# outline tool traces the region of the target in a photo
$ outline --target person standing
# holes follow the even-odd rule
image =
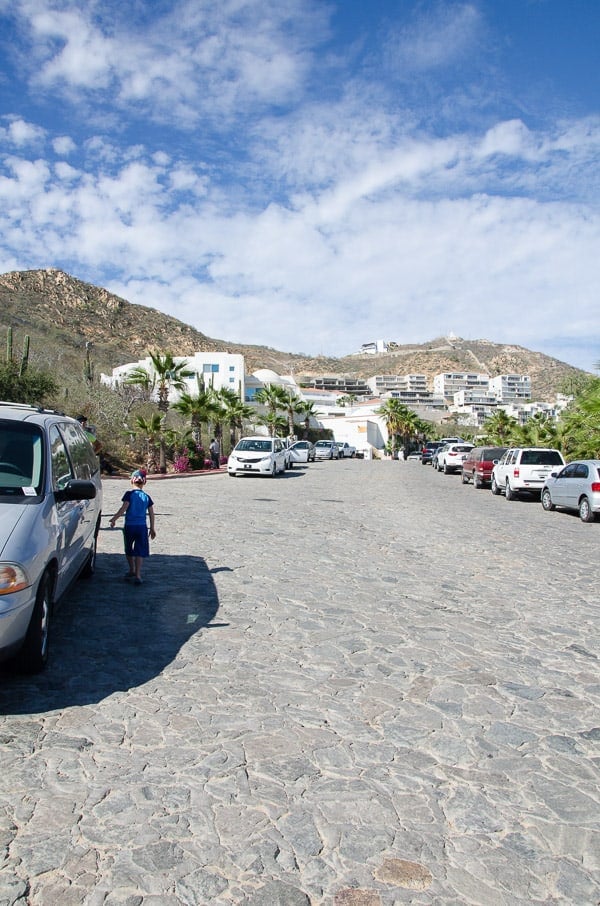
[[[149,556],[148,534],[153,540],[156,536],[153,500],[143,489],[146,482],[146,473],[142,470],[135,470],[132,474],[130,479],[132,488],[123,495],[121,507],[110,520],[110,525],[113,529],[117,520],[120,516],[125,515],[124,536],[125,553],[129,567],[129,572],[124,576],[128,580],[132,580],[135,585],[142,585],[141,570],[143,560]],[[149,519],[149,529],[147,523]]]
[[[216,438],[212,438],[209,447],[210,456],[211,456],[212,467],[216,469],[220,468],[220,446],[219,442]]]

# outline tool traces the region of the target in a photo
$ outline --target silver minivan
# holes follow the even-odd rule
[[[87,436],[77,421],[57,413],[29,406],[0,402],[0,662],[14,657],[14,664],[24,672],[33,673],[43,669],[48,659],[49,630],[53,609],[71,583],[81,574],[92,575],[95,566],[97,539],[101,520],[102,490],[99,462]]]

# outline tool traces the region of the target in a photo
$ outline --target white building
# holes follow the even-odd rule
[[[521,400],[531,400],[531,378],[527,375],[509,374],[505,374],[489,379],[489,388],[495,395],[499,403],[509,403]]]
[[[449,400],[453,400],[454,394],[462,390],[467,390],[488,391],[490,379],[488,374],[483,374],[460,372],[442,373],[434,376],[434,393],[438,394]]]
[[[174,362],[185,365],[185,370],[191,372],[191,376],[184,379],[185,389],[179,391],[172,388],[169,395],[169,402],[176,402],[180,397],[182,392],[194,396],[198,394],[199,383],[203,383],[205,387],[212,387],[216,390],[227,388],[233,390],[244,400],[245,394],[245,378],[244,359],[243,355],[218,352],[198,352],[188,356],[174,356]],[[155,375],[151,357],[119,366],[112,371],[111,375],[101,374],[101,383],[115,388],[122,384],[135,369],[144,368],[151,378]]]

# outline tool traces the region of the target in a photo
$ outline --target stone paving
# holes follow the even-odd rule
[[[213,906],[391,906],[395,904],[596,904],[600,902],[600,690],[598,610],[600,524],[585,525],[574,515],[544,512],[538,502],[508,502],[414,463],[349,460],[312,464],[275,479],[239,478],[218,474],[149,483],[157,514],[157,537],[139,589],[125,583],[121,533],[107,526],[128,483],[107,479],[97,575],[76,584],[54,621],[51,663],[42,677],[1,676],[0,904],[39,906]]]

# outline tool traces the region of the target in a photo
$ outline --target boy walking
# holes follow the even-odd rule
[[[129,566],[129,571],[125,577],[136,585],[142,585],[141,573],[142,561],[149,556],[149,551],[147,515],[149,520],[149,534],[152,539],[156,538],[154,518],[153,499],[142,489],[146,482],[146,473],[142,470],[135,470],[130,477],[132,488],[123,495],[121,507],[110,520],[110,526],[114,528],[116,520],[121,516],[125,515],[124,536],[125,553]]]

